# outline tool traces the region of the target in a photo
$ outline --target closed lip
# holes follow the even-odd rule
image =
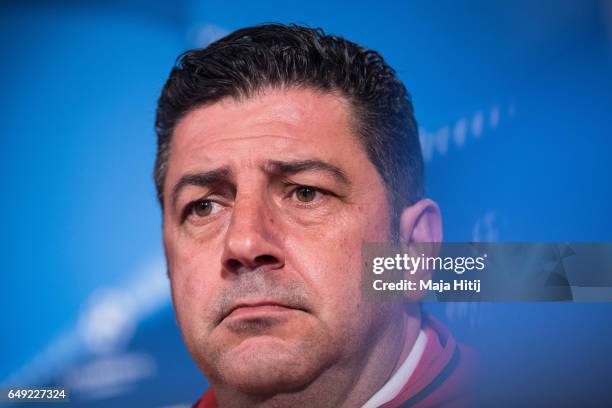
[[[266,312],[283,311],[283,309],[294,310],[307,311],[303,308],[298,306],[276,301],[268,300],[262,300],[260,301],[248,301],[238,302],[233,306],[230,309],[227,313],[223,318],[224,319],[230,316],[235,312],[242,313],[242,311],[249,312],[249,311],[256,312],[259,310]]]

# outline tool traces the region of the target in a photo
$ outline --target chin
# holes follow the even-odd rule
[[[287,350],[286,347],[279,346],[277,341],[266,343],[258,341],[250,347],[240,347],[236,350],[229,351],[220,359],[216,370],[220,375],[222,383],[246,393],[263,395],[294,391],[303,387],[316,378],[320,371],[321,361],[307,353],[301,353],[296,350]]]

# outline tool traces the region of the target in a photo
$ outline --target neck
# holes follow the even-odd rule
[[[395,372],[410,352],[418,335],[421,324],[420,304],[414,303],[406,306],[399,320],[391,321],[377,337],[365,355],[359,355],[330,367],[312,382],[297,390],[291,392],[268,395],[255,395],[241,392],[221,384],[213,384],[219,407],[285,407],[289,406],[320,407],[360,407],[377,391],[382,387]]]

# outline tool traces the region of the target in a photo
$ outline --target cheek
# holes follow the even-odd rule
[[[215,257],[215,253],[205,248],[197,247],[187,242],[183,242],[179,239],[170,245],[166,245],[166,254],[170,271],[170,276],[173,302],[179,324],[183,331],[187,334],[195,330],[200,331],[207,322],[206,311],[210,310],[209,303],[212,299],[216,286],[215,278],[218,274],[218,269],[214,267],[214,261],[219,262]]]
[[[362,270],[362,245],[367,242],[386,242],[389,232],[389,218],[386,208],[376,212],[374,208],[362,209],[357,207],[349,214],[343,215],[319,230],[317,236],[304,236],[292,250],[294,261],[308,282],[318,292],[321,317],[331,325],[353,325],[352,317],[356,317],[361,321],[365,318],[361,292]]]
[[[206,290],[206,285],[204,280],[200,274],[191,271],[189,265],[182,264],[181,267],[177,267],[178,262],[175,261],[171,274],[172,297],[175,311],[179,325],[182,331],[187,334],[194,330],[196,325],[198,325],[197,313],[194,311],[201,310],[205,310],[201,302],[207,296],[198,295]]]

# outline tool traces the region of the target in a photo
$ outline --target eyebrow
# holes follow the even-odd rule
[[[181,190],[188,186],[192,186],[205,187],[226,182],[227,183],[233,176],[232,171],[226,167],[225,167],[203,172],[186,174],[181,177],[172,190],[171,203],[173,207],[175,206]]]
[[[348,186],[352,184],[343,170],[336,166],[324,161],[315,159],[310,160],[292,161],[270,161],[262,166],[262,170],[265,172],[277,175],[292,175],[308,171],[321,171],[329,173],[332,176],[339,182]]]
[[[322,160],[310,159],[311,160],[291,161],[268,161],[262,167],[262,172],[273,174],[278,176],[287,175],[292,175],[308,171],[321,171],[326,172],[333,176],[337,181],[348,186],[352,184],[344,172],[338,167]],[[173,188],[171,198],[171,205],[175,208],[180,193],[185,187],[190,186],[206,187],[222,183],[229,183],[233,176],[232,171],[227,167],[220,168],[202,172],[184,174],[178,181]]]

